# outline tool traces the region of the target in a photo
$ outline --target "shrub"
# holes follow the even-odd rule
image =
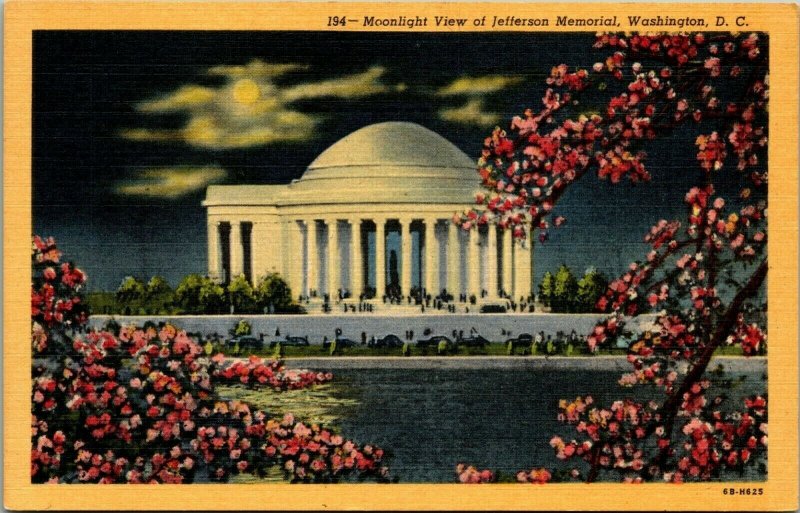
[[[263,277],[259,282],[255,290],[255,296],[258,306],[262,311],[272,306],[275,312],[284,313],[293,313],[297,311],[297,307],[293,303],[291,290],[286,281],[277,273],[270,273]]]
[[[175,301],[179,310],[183,313],[188,314],[216,314],[225,312],[226,307],[228,303],[225,297],[225,292],[223,288],[209,278],[196,274],[189,274],[179,284],[175,291]]]
[[[252,328],[250,323],[247,320],[243,319],[238,321],[238,322],[231,331],[231,334],[236,337],[250,335],[252,332]]]
[[[257,313],[256,300],[256,296],[253,288],[244,275],[239,275],[232,280],[227,286],[228,300],[233,312],[240,313]]]

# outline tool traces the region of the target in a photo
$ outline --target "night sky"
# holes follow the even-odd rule
[[[68,256],[89,274],[89,289],[115,290],[124,276],[164,275],[174,286],[184,274],[206,271],[205,211],[200,205],[207,184],[281,184],[300,176],[307,165],[329,145],[362,126],[383,121],[413,121],[438,132],[477,160],[484,136],[528,106],[538,108],[550,68],[559,63],[589,67],[603,55],[592,49],[592,34],[424,34],[280,32],[190,32],[47,31],[34,33],[33,158],[33,221],[37,234],[54,236]],[[592,265],[612,276],[646,253],[642,238],[649,226],[662,217],[682,216],[681,198],[697,175],[691,132],[678,132],[648,147],[651,184],[613,186],[589,176],[569,191],[559,206],[568,223],[535,249],[537,277],[565,262],[579,272]]]

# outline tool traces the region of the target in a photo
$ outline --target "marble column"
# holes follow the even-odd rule
[[[424,255],[424,267],[425,279],[424,286],[426,294],[435,296],[439,293],[438,276],[439,271],[438,252],[438,247],[435,234],[436,219],[425,219]]]
[[[303,290],[303,245],[302,234],[299,222],[296,220],[290,220],[287,227],[288,228],[289,250],[288,254],[284,251],[283,258],[288,260],[289,284],[295,299],[306,291]]]
[[[309,295],[314,291],[319,292],[320,261],[317,243],[318,239],[318,226],[315,219],[306,220],[307,232],[306,256],[307,260],[307,278]]]
[[[467,277],[468,281],[467,288],[467,295],[476,295],[476,298],[480,298],[481,287],[480,274],[480,269],[481,265],[480,258],[479,235],[477,226],[469,230],[468,247],[468,270]]]
[[[515,262],[515,273],[514,300],[518,302],[521,298],[526,299],[531,293],[531,258],[530,241],[528,240],[521,244],[514,244]]]
[[[376,230],[375,237],[375,279],[376,297],[381,298],[386,293],[386,267],[385,262],[386,258],[385,239],[385,219],[375,219]]]
[[[410,228],[412,220],[408,218],[399,219],[401,227],[401,253],[402,257],[401,278],[401,295],[410,295],[411,290],[412,244],[412,240]]]
[[[231,221],[230,244],[230,261],[231,275],[228,280],[230,281],[243,274],[244,260],[243,249],[241,235],[241,222],[237,221],[235,222]]]
[[[328,280],[327,287],[327,291],[332,302],[338,300],[338,294],[341,287],[340,282],[340,269],[341,265],[338,238],[338,221],[335,219],[326,220],[328,241],[327,244],[327,276]]]
[[[219,227],[220,223],[216,222],[209,222],[207,226],[208,242],[208,276],[214,280],[219,280],[221,273],[221,247],[219,233]]]
[[[513,265],[512,256],[513,246],[512,233],[510,229],[503,229],[502,234],[502,288],[506,294],[513,297],[513,285],[512,281],[513,273]]]
[[[364,281],[363,276],[363,260],[361,238],[361,219],[358,218],[350,220],[351,232],[350,270],[350,287],[353,298],[357,299],[362,294]]]
[[[486,264],[487,278],[487,291],[489,299],[496,299],[498,296],[498,259],[497,236],[497,226],[491,222],[488,226],[487,239],[487,260]]]
[[[449,221],[448,226],[447,261],[446,269],[447,273],[447,289],[456,301],[461,293],[460,276],[460,248],[458,232],[459,228],[455,223]]]

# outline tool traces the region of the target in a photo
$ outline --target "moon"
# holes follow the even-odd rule
[[[253,104],[260,98],[261,92],[259,87],[253,80],[247,79],[241,79],[236,82],[233,87],[232,92],[233,99],[238,103],[243,104]]]

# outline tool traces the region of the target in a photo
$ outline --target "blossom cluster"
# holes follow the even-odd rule
[[[655,402],[644,404],[629,400],[614,402],[610,408],[590,407],[593,403],[590,397],[561,402],[561,419],[574,425],[582,440],[565,440],[555,435],[550,442],[558,458],[564,460],[579,458],[602,470],[619,472],[625,482],[639,482],[656,478],[671,482],[682,482],[688,480],[707,480],[718,476],[723,469],[741,471],[744,465],[752,463],[758,454],[763,454],[767,446],[767,402],[764,396],[753,396],[744,400],[745,410],[724,413],[720,408],[724,401],[723,396],[707,402],[704,395],[710,385],[707,380],[697,384],[684,397],[682,413],[687,419],[679,430],[684,437],[682,443],[674,443]],[[641,442],[652,428],[660,454],[648,460]],[[660,457],[673,458],[673,466],[665,466]],[[577,468],[570,473],[577,478],[580,474]]]
[[[556,435],[549,442],[559,460],[568,460],[572,458],[581,458],[603,469],[615,470],[623,474],[623,480],[627,482],[641,482],[642,478],[638,474],[645,466],[645,455],[643,450],[637,447],[637,443],[646,436],[645,426],[655,418],[656,405],[652,403],[645,405],[631,401],[617,401],[608,409],[593,407],[594,401],[591,396],[577,398],[573,401],[562,400],[559,405],[559,420],[575,425],[577,432],[585,438],[581,441],[571,440],[567,441]],[[480,470],[473,466],[459,464],[456,468],[456,476],[460,483],[484,483],[493,482],[497,476],[489,470]],[[544,484],[549,482],[554,478],[552,472],[546,468],[541,467],[528,470],[521,470],[515,474],[515,480],[520,483]],[[570,478],[577,479],[582,475],[579,469],[574,468],[566,475]]]
[[[594,48],[609,49],[612,53],[589,69],[571,68],[565,64],[555,65],[547,78],[541,108],[527,108],[521,115],[513,117],[508,127],[496,127],[486,139],[478,164],[478,171],[486,191],[475,198],[481,210],[470,210],[454,216],[453,221],[467,230],[491,221],[511,230],[516,239],[526,239],[532,229],[540,229],[540,240],[545,241],[550,225],[543,219],[552,214],[557,201],[568,186],[590,171],[615,183],[625,178],[635,182],[651,180],[645,165],[646,153],[636,148],[643,142],[653,139],[685,122],[723,119],[730,122],[725,133],[718,130],[697,137],[698,159],[705,171],[720,170],[729,154],[736,156],[738,170],[750,169],[752,182],[760,186],[766,183],[766,173],[754,168],[765,159],[768,138],[765,112],[769,89],[769,75],[757,73],[763,66],[767,41],[756,34],[635,34],[598,34]],[[600,113],[570,117],[563,112],[566,107],[580,105],[580,93],[594,88],[615,90]],[[729,89],[720,81],[755,68],[742,96],[725,101]]]
[[[722,397],[717,397],[708,405],[696,410],[696,415],[691,416],[680,430],[686,437],[683,444],[677,446],[675,450],[677,461],[674,471],[664,473],[663,480],[677,482],[689,480],[707,480],[718,475],[723,468],[741,473],[745,465],[752,464],[758,455],[765,452],[768,444],[767,397],[757,395],[744,399],[745,410],[723,413],[718,408],[723,401]]]
[[[544,484],[550,482],[552,478],[551,472],[545,468],[540,467],[532,469],[529,471],[520,471],[516,473],[516,480],[521,483]]]
[[[653,328],[642,333],[639,339],[629,347],[630,357],[649,357],[657,354],[668,355],[672,360],[685,359],[691,359],[699,348],[703,347],[698,325],[687,320],[685,316],[678,313],[672,313],[657,316]],[[636,363],[636,359],[629,358],[632,363]]]
[[[487,469],[481,470],[474,466],[461,463],[456,466],[456,478],[459,483],[464,484],[482,484],[496,482],[498,478],[497,474]],[[542,467],[538,467],[528,471],[524,470],[520,471],[515,474],[515,480],[519,483],[544,484],[550,482],[553,477],[551,471]]]
[[[492,471],[487,469],[481,470],[474,466],[462,464],[461,463],[456,466],[456,476],[459,483],[466,484],[481,484],[494,482],[496,477]]]
[[[594,400],[590,397],[579,397],[574,401],[561,401],[559,406],[560,412],[559,417],[572,424],[579,435],[585,437],[583,441],[572,440],[567,442],[557,435],[552,438],[550,444],[554,448],[557,458],[565,460],[575,457],[582,458],[593,465],[606,469],[615,469],[623,473],[630,471],[639,472],[644,466],[644,454],[638,443],[647,435],[646,428],[647,424],[655,419],[657,407],[654,403],[643,404],[632,400],[616,401],[609,408],[591,407]]]
[[[227,381],[215,360],[201,356],[201,347],[182,331],[167,325],[157,331],[123,328],[124,337],[118,338],[109,332],[91,332],[73,340],[74,358],[64,362],[59,375],[42,368],[34,381],[33,404],[33,423],[36,434],[49,432],[53,424],[61,422],[58,411],[78,418],[67,454],[78,453],[73,461],[65,462],[59,458],[55,469],[46,438],[34,454],[39,460],[31,469],[34,480],[65,478],[60,463],[74,464],[79,482],[192,482],[198,461],[207,467],[209,479],[224,480],[233,474],[252,470],[262,472],[270,465],[280,465],[293,474],[287,478],[297,481],[333,481],[353,473],[383,479],[387,476],[382,450],[370,446],[360,447],[318,426],[311,429],[287,416],[279,427],[262,412],[251,413],[247,404],[220,400],[214,390],[215,383]],[[266,383],[276,390],[301,387],[327,380],[331,376],[288,370],[276,363],[251,362],[254,368],[268,368],[272,374]],[[59,439],[70,429],[65,424],[60,432]],[[236,363],[223,369],[242,369]],[[42,457],[50,466],[40,465]],[[319,440],[328,441],[324,449]]]
[[[388,468],[383,464],[384,450],[367,444],[361,447],[350,441],[317,424],[308,425],[295,419],[293,415],[287,414],[281,419],[268,419],[263,411],[252,411],[247,404],[236,401],[216,402],[213,409],[207,409],[200,412],[201,425],[197,430],[196,437],[190,441],[190,448],[200,456],[209,469],[212,480],[224,480],[231,474],[249,472],[264,475],[270,467],[276,467],[283,472],[285,478],[292,482],[337,482],[351,474],[358,473],[361,478],[371,477],[380,480],[388,480]],[[236,423],[218,422],[230,418],[236,419]]]
[[[740,345],[745,355],[750,356],[758,353],[766,344],[766,335],[760,327],[755,323],[745,324],[743,316],[739,316],[737,326],[733,334],[728,337],[727,342],[729,345],[736,344]]]
[[[767,208],[764,200],[742,206],[738,211],[726,213],[726,201],[720,197],[712,198],[715,191],[711,184],[703,188],[695,187],[688,192],[685,199],[690,208],[689,217],[690,225],[687,230],[688,235],[695,238],[703,236],[706,240],[706,246],[715,251],[730,250],[737,259],[745,260],[751,259],[766,244],[766,234],[761,225],[767,220]]]
[[[610,344],[621,331],[624,324],[620,316],[610,316],[597,323],[587,338],[587,346],[591,352],[595,352],[599,347]]]
[[[757,314],[744,313],[746,301],[755,298],[766,277],[766,255],[750,275],[747,266],[766,252],[768,112],[769,88],[767,36],[754,33],[598,33],[593,47],[606,54],[587,71],[557,65],[546,79],[541,108],[527,108],[506,127],[496,127],[485,140],[477,168],[485,190],[476,197],[476,208],[452,217],[464,230],[492,222],[510,231],[515,239],[530,239],[535,229],[544,243],[551,227],[565,224],[556,207],[568,186],[591,174],[611,182],[649,180],[645,149],[649,140],[664,136],[683,126],[694,126],[698,182],[685,193],[686,220],[659,220],[644,237],[651,248],[643,262],[635,262],[610,285],[595,307],[609,316],[597,323],[586,339],[591,351],[627,336],[624,318],[655,311],[653,325],[630,339],[628,360],[634,368],[618,381],[624,386],[655,384],[665,395],[647,405],[626,399],[607,407],[593,406],[590,397],[561,403],[558,417],[576,428],[579,440],[566,441],[557,435],[551,443],[560,459],[581,458],[591,467],[585,478],[592,482],[601,471],[618,471],[624,481],[709,479],[722,470],[719,460],[752,464],[755,451],[717,454],[706,440],[719,434],[711,419],[720,403],[706,399],[710,383],[703,375],[716,348],[724,343],[740,345],[745,356],[762,352],[767,339]],[[591,106],[594,112],[570,116],[568,106],[579,112],[582,93],[608,90],[607,100]],[[684,417],[699,418],[713,427],[708,432],[674,429],[676,422]],[[724,188],[739,187],[738,197],[724,199],[715,192],[714,183],[726,171]],[[689,463],[679,457],[673,446],[682,444],[681,435],[689,440]],[[679,370],[675,362],[688,364],[689,371]],[[702,458],[708,449],[712,465]]]
[[[644,264],[632,263],[627,271],[612,281],[604,295],[597,301],[597,310],[612,312],[612,322],[619,322],[619,314],[633,315],[669,305],[673,307],[669,313],[659,312],[655,321],[656,330],[650,330],[631,344],[631,352],[642,357],[668,355],[672,358],[690,359],[702,348],[710,335],[709,322],[723,313],[725,305],[718,286],[716,262],[725,257],[732,261],[747,262],[765,248],[766,236],[762,225],[766,219],[766,205],[763,201],[742,207],[739,211],[728,214],[725,199],[714,196],[714,186],[708,185],[704,187],[694,187],[684,196],[688,207],[688,222],[685,240],[679,237],[681,223],[662,220],[651,228],[645,239],[653,248]],[[758,351],[766,337],[758,326],[745,326],[744,316],[740,315],[733,331],[728,335],[727,342],[740,344],[745,354],[751,355]],[[593,343],[607,343],[610,339],[603,336],[605,320],[596,329],[600,336],[593,337]],[[664,269],[664,279],[654,279],[659,268]],[[695,252],[680,252],[688,246],[694,246]],[[670,258],[673,266],[665,265]],[[673,308],[683,304],[683,309]],[[626,382],[633,384],[629,376]]]
[[[267,360],[252,355],[246,360],[227,361],[224,355],[220,353],[211,358],[218,365],[213,374],[216,381],[220,383],[237,383],[246,385],[250,388],[269,387],[275,390],[288,390],[305,388],[311,385],[320,384],[330,381],[334,376],[330,373],[315,372],[308,370],[288,369],[278,360],[273,359]]]
[[[87,310],[78,292],[82,289],[86,279],[85,274],[69,262],[61,262],[61,254],[52,238],[43,239],[37,235],[33,240],[32,252],[33,256],[33,277],[31,295],[32,320],[39,325],[45,327],[52,327],[56,325],[75,326],[82,324],[87,318]],[[39,345],[36,349],[40,353],[46,350],[46,340],[40,337],[34,342]]]
[[[137,483],[185,483],[210,480],[225,481],[237,473],[247,472],[262,475],[276,467],[292,482],[332,482],[354,478],[384,481],[389,479],[383,449],[369,445],[360,446],[320,425],[307,425],[288,414],[278,421],[240,401],[230,401],[218,395],[216,384],[241,383],[272,388],[273,393],[310,386],[331,380],[332,375],[284,368],[281,362],[256,359],[230,362],[221,354],[210,358],[190,335],[170,324],[143,327],[123,326],[117,332],[95,331],[79,334],[72,330],[82,318],[44,320],[37,304],[32,304],[34,363],[32,370],[31,431],[32,435],[31,474],[32,482]],[[52,239],[45,244],[34,244],[34,282],[52,282],[48,265],[58,254]],[[74,294],[80,284],[68,278],[59,293]],[[73,271],[70,276],[84,276]]]

